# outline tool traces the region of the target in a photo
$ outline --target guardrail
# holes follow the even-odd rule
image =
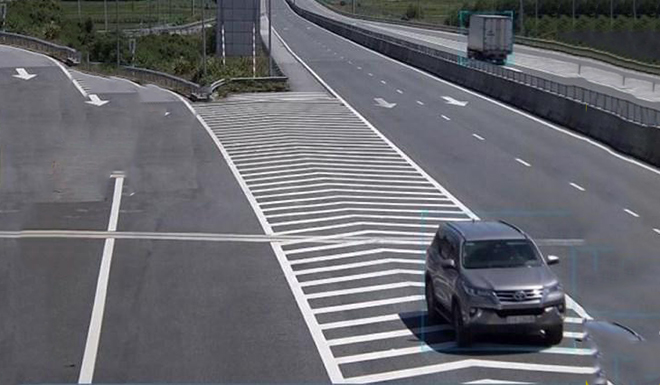
[[[0,44],[2,44],[24,48],[35,51],[45,53],[71,65],[76,65],[80,63],[81,59],[80,53],[74,49],[69,47],[58,45],[54,43],[33,37],[7,32],[0,32]]]
[[[612,53],[588,47],[578,46],[553,40],[534,38],[517,35],[514,37],[515,43],[532,47],[550,50],[601,61],[620,67],[656,75],[660,75],[660,66],[642,62],[632,59],[616,55]],[[379,17],[348,13],[330,7],[321,1],[316,1],[331,11],[346,17],[370,21],[435,30],[459,34],[467,35],[467,29],[452,26],[424,23],[415,22]]]
[[[199,21],[183,25],[175,26],[160,26],[148,28],[132,29],[126,29],[122,31],[128,35],[135,36],[142,36],[152,34],[164,34],[169,33],[184,34],[188,34],[195,33],[201,29],[202,23],[208,27],[212,26],[216,19],[214,18],[210,18],[203,21]]]
[[[660,111],[639,105],[632,102],[577,86],[563,84],[528,74],[511,70],[504,67],[481,61],[471,59],[405,40],[334,20],[299,7],[287,0],[294,10],[310,20],[314,19],[328,25],[334,25],[340,28],[345,28],[376,39],[389,42],[401,47],[439,59],[460,65],[467,68],[485,73],[532,87],[576,101],[590,107],[599,109],[615,115],[626,120],[648,126],[660,127]]]
[[[580,87],[561,84],[487,63],[474,60],[368,30],[348,23],[337,21],[297,7],[287,0],[293,10],[309,20],[333,32],[370,49],[487,96],[494,98],[575,131],[596,139],[618,151],[660,167],[660,111]]]

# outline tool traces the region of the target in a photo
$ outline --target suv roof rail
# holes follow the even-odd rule
[[[514,229],[520,233],[526,236],[526,234],[523,230],[516,226],[504,220],[498,220],[498,222],[508,226]]]

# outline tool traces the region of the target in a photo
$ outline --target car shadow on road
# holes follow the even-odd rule
[[[536,353],[547,348],[542,335],[509,333],[505,334],[480,334],[470,347],[460,348],[455,345],[453,327],[445,320],[431,322],[424,312],[413,316],[401,313],[401,320],[413,335],[409,340],[419,342],[422,348],[445,354],[468,356],[495,356]]]

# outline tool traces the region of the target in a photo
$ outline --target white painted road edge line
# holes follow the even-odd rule
[[[108,238],[105,241],[92,312],[79,377],[78,383],[83,384],[88,384],[92,383],[100,338],[107,293],[111,265],[115,240],[114,238]],[[120,175],[114,176],[115,180],[114,192],[108,227],[108,231],[112,232],[116,231],[119,214],[124,177]]]
[[[572,185],[571,186],[578,190],[583,192],[587,190],[586,189],[579,185],[575,183],[572,182],[568,184]]]
[[[660,169],[653,167],[635,159],[621,154],[603,144],[569,130],[562,128],[530,114],[499,101],[437,77],[405,63],[398,61],[371,49],[365,47],[333,32],[325,29],[307,20],[296,14],[296,16],[318,28],[364,50],[416,72],[422,75],[449,86],[497,105],[514,113],[518,114],[552,129],[559,132],[590,144],[600,149],[621,160],[635,165],[660,176]]]
[[[521,164],[527,167],[532,167],[530,166],[532,165],[527,162],[519,158],[515,158],[516,161]]]
[[[636,218],[639,218],[640,216],[640,215],[633,211],[629,209],[625,208],[624,211],[630,215]]]
[[[271,243],[272,248],[289,286],[291,290],[318,351],[327,373],[331,382],[336,383],[343,382],[344,378],[316,319],[295,276],[291,267],[287,260],[283,250],[279,243]],[[240,187],[248,200],[264,231],[268,235],[272,235],[273,231],[255,199],[230,156],[217,137],[206,123],[187,100],[174,92],[169,91],[182,101],[205,129],[229,166]],[[273,27],[273,32],[282,43],[286,44]]]

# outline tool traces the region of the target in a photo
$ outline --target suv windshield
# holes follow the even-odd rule
[[[465,242],[462,261],[464,268],[469,269],[496,268],[510,268],[528,266],[538,266],[542,264],[539,256],[530,241],[525,240],[491,240],[487,241],[481,241]]]

